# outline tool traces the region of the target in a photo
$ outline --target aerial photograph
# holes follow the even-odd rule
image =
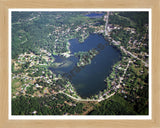
[[[93,115],[149,115],[149,11],[66,11],[34,11],[11,11],[11,98],[11,115],[64,115],[86,115],[84,116]]]

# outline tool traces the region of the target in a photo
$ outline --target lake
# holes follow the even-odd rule
[[[109,45],[105,46],[103,50],[100,50],[99,54],[96,55],[92,60],[91,64],[84,66],[81,71],[75,74],[71,79],[71,81],[77,92],[82,98],[90,97],[91,96],[106,88],[106,86],[104,80],[111,72],[112,67],[115,63],[121,59],[121,55],[119,51],[110,45],[109,44],[104,38],[103,36],[96,34],[92,34],[82,43],[78,43],[80,42],[76,39],[69,40],[70,44],[71,55],[72,54],[76,53],[74,52],[84,51],[88,51],[93,48],[98,48],[96,47],[100,44],[104,44],[103,45],[107,44]],[[78,61],[78,59],[73,56],[69,57],[70,58],[65,58],[61,56],[55,56],[56,60],[54,61],[58,62],[62,62],[64,64],[63,65],[57,68],[51,68],[52,71],[61,74],[70,72],[75,66]]]
[[[86,16],[90,18],[100,18],[106,13],[92,13],[94,12],[90,13],[84,16]]]

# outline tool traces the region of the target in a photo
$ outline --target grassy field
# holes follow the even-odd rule
[[[11,86],[12,91],[12,95],[16,95],[14,94],[16,93],[18,88],[22,85],[22,82],[18,79],[12,79],[12,88]]]

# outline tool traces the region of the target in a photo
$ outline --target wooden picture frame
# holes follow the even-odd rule
[[[23,127],[24,128],[28,127],[32,128],[39,127],[48,127],[46,128],[55,127],[68,127],[66,128],[74,127],[78,128],[83,127],[105,127],[103,128],[110,127],[121,127],[119,128],[126,127],[142,127],[149,128],[151,127],[156,128],[160,127],[160,117],[159,119],[160,111],[160,91],[159,87],[160,82],[159,77],[159,73],[160,69],[158,64],[160,60],[158,56],[159,54],[159,46],[158,42],[160,41],[159,33],[160,19],[158,16],[160,11],[160,4],[159,0],[142,0],[140,1],[136,0],[132,1],[124,0],[118,0],[112,1],[108,0],[104,1],[97,1],[93,0],[89,1],[79,0],[68,1],[62,0],[52,0],[54,1],[46,0],[35,0],[37,1],[29,0],[30,1],[22,0],[0,0],[0,87],[1,85],[0,92],[0,128],[8,128],[13,127],[19,128]],[[8,87],[9,81],[8,77],[9,75],[9,68],[8,70],[9,62],[9,23],[9,9],[11,8],[67,8],[133,8],[131,9],[138,8],[150,8],[152,11],[152,36],[151,40],[152,44],[152,66],[151,64],[152,70],[152,91],[151,95],[152,101],[151,105],[152,107],[152,119],[144,120],[145,119],[137,120],[107,120],[77,120],[79,119],[71,120],[9,120],[9,107],[8,103],[9,97],[9,85]]]

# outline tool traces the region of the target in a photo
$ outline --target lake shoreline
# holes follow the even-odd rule
[[[89,50],[87,49],[83,49],[84,46],[85,48],[87,44],[89,46],[95,48],[96,48],[99,43],[105,44],[106,41],[105,41],[104,37],[100,34],[92,34],[86,39],[82,44],[81,42],[77,42],[76,38],[69,41],[71,43],[70,45],[71,49],[70,50],[72,55],[75,52],[77,52],[72,45],[73,44],[77,43],[76,47],[79,48],[79,51],[82,51],[82,49],[87,51]],[[92,72],[92,69],[88,67],[93,67],[90,65],[95,65],[96,67],[96,64],[98,61],[102,61],[104,57],[104,60],[108,61],[107,56],[106,58],[106,54],[109,58],[113,58],[108,56],[111,54],[109,52],[108,54],[109,50],[108,52],[106,51],[105,50],[106,49],[110,49],[110,51],[114,50],[116,53],[116,54],[120,53],[117,51],[116,52],[112,46],[105,46],[107,47],[103,50],[101,52],[100,50],[100,55],[96,55],[92,62],[91,63],[91,64],[84,66],[82,71],[80,72],[85,72],[87,71]],[[79,80],[78,76],[81,74],[84,82],[85,79],[83,74],[82,76],[83,73],[78,74],[76,72],[76,76],[72,76],[74,77],[72,78],[71,82],[73,85],[75,89],[76,90],[78,95],[84,98],[86,98],[89,96],[84,96],[80,93],[79,92],[79,87],[82,88],[82,84],[80,87],[79,84],[78,85],[78,87],[74,81],[76,80],[80,81],[78,83],[81,83],[82,81]],[[103,75],[101,79],[100,77],[94,79],[100,79],[98,80],[103,79],[100,83],[104,83],[102,87],[104,88],[102,89],[97,89],[100,91],[94,90],[97,92],[93,94],[90,94],[89,98],[90,97],[91,97],[98,93],[102,90],[106,88],[106,85],[105,85],[103,77],[107,74],[108,74],[107,76],[111,73],[112,72],[112,68],[111,66],[106,73],[104,72],[103,70],[103,72],[104,76]],[[91,78],[92,76],[92,73],[88,76],[87,77]],[[97,60],[97,56],[101,56],[103,57],[99,57],[101,58]],[[67,70],[66,69],[62,69],[63,72],[64,70],[66,74],[67,72],[66,73]],[[70,59],[70,57],[68,58],[63,58],[64,60],[69,59]],[[113,63],[113,65],[116,63],[111,62],[114,60],[112,60],[110,63],[110,64]],[[96,84],[98,85],[94,86],[99,88],[98,83]],[[90,91],[94,89],[91,89],[93,88],[89,89]],[[93,46],[93,44],[94,40],[95,42]],[[97,70],[96,70],[98,72],[102,72]],[[104,65],[106,64],[103,61]],[[103,66],[104,68],[105,70],[105,66]],[[71,71],[73,68],[70,69],[70,70]],[[97,77],[97,76],[93,76],[93,77]],[[97,65],[99,68],[100,66]],[[100,70],[102,70],[102,69],[101,67]],[[110,73],[107,73],[107,72],[111,72]],[[72,59],[74,59],[73,56]],[[71,50],[74,49],[73,51]],[[73,64],[74,65],[77,63]],[[69,71],[68,74],[69,76]],[[94,82],[93,84],[95,85]],[[101,64],[100,62],[99,64]],[[74,42],[76,43],[73,43]],[[109,42],[108,43],[109,45]]]

